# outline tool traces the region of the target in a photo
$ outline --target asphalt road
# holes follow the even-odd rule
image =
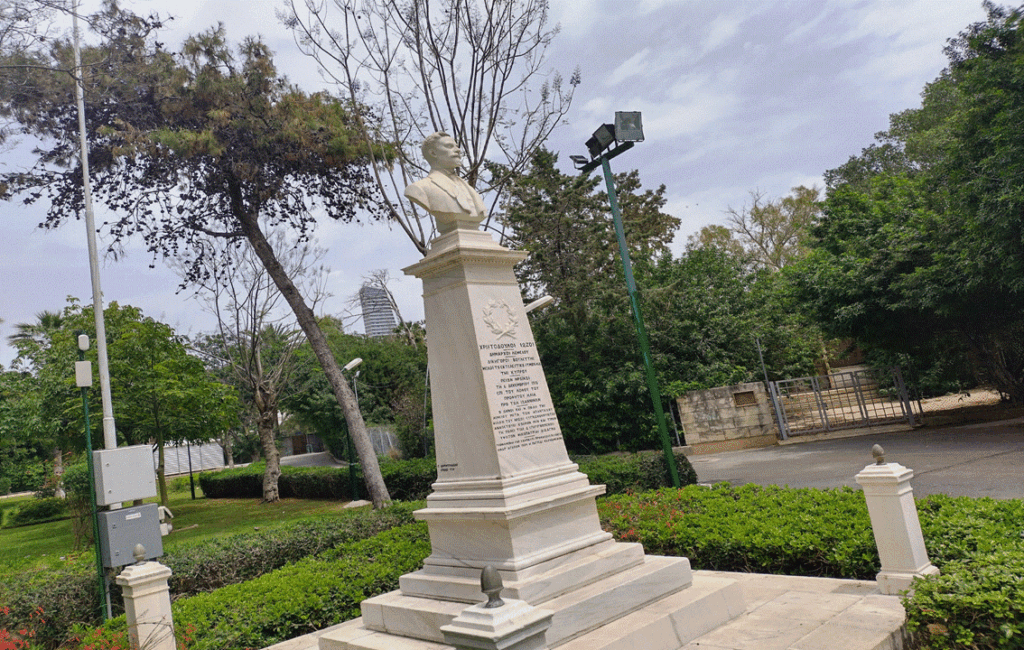
[[[758,449],[690,456],[690,460],[701,483],[727,482],[737,485],[749,483],[821,488],[845,486],[858,487],[853,477],[873,460],[870,449],[877,443],[884,448],[886,462],[897,462],[915,471],[911,484],[916,496],[939,493],[957,496],[1008,498],[1024,498],[1024,417],[1018,419],[967,425],[916,429],[912,431],[883,433],[868,433],[854,437],[789,444]]]

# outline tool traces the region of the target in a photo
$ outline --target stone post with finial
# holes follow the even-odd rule
[[[930,563],[924,542],[910,480],[914,471],[897,463],[886,463],[883,448],[876,444],[871,450],[876,462],[866,467],[854,478],[863,489],[881,562],[881,570],[877,575],[879,589],[883,594],[896,595],[911,588],[914,579],[938,574],[939,570]]]
[[[145,562],[145,548],[141,545],[136,545],[134,556],[138,562],[126,567],[116,578],[116,583],[122,587],[131,646],[132,650],[176,650],[171,605],[167,580],[172,573],[169,568],[157,562]]]
[[[553,612],[533,607],[524,601],[501,598],[500,594],[503,588],[502,579],[498,571],[492,566],[487,566],[481,572],[481,590],[489,599],[485,602],[472,605],[463,610],[450,624],[441,627],[445,642],[461,650],[546,650],[545,632],[551,625]]]

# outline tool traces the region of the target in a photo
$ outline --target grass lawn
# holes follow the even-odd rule
[[[163,539],[165,552],[184,545],[209,538],[276,526],[306,518],[340,513],[346,502],[286,499],[274,504],[262,504],[258,499],[203,499],[197,485],[197,499],[193,501],[186,482],[184,490],[170,491],[168,507],[174,515],[173,521],[174,531]],[[16,570],[59,566],[72,561],[92,561],[93,555],[92,547],[75,552],[70,519],[15,528],[0,528],[0,575]],[[0,503],[5,508],[33,497],[22,497],[17,499],[3,499]],[[157,502],[155,498],[146,502]]]

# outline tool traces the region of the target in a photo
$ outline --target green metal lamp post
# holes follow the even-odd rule
[[[100,598],[101,615],[104,620],[108,619],[107,593],[105,575],[102,561],[100,545],[99,524],[95,491],[95,472],[93,460],[91,432],[88,399],[88,389],[92,384],[92,376],[91,363],[85,360],[85,351],[89,346],[89,339],[87,335],[81,333],[78,337],[79,359],[75,367],[76,385],[80,387],[84,414],[88,476],[96,566],[98,578],[98,590]]]
[[[584,175],[600,166],[603,170],[609,201],[616,233],[635,325],[642,357],[645,366],[647,382],[652,401],[667,466],[674,487],[680,487],[679,476],[667,428],[657,380],[652,363],[648,338],[641,311],[615,188],[609,160],[633,147],[635,143],[644,140],[640,112],[615,112],[615,124],[603,124],[586,143],[590,156],[589,162],[584,156],[570,156]],[[614,142],[618,146],[606,152]]]

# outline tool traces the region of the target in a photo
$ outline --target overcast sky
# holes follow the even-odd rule
[[[755,189],[779,198],[796,185],[822,185],[821,175],[871,143],[873,134],[887,127],[889,114],[919,105],[921,89],[945,68],[944,43],[968,25],[985,18],[980,1],[966,0],[551,0],[551,18],[562,26],[550,52],[549,65],[567,77],[577,66],[583,74],[566,125],[557,129],[547,146],[560,154],[563,171],[570,172],[569,155],[586,153],[583,142],[618,110],[642,111],[646,141],[613,162],[615,171],[637,168],[645,186],[667,185],[668,212],[683,220],[673,247],[679,253],[689,235],[712,223],[723,223],[727,207],[740,208]],[[0,240],[0,364],[8,367],[14,352],[6,343],[15,323],[32,322],[37,312],[62,309],[69,295],[91,303],[84,222],[71,222],[57,232],[37,229],[43,210],[0,202],[2,233]],[[280,0],[120,0],[135,12],[175,16],[162,40],[169,46],[222,21],[232,42],[260,33],[276,54],[278,68],[307,91],[323,86],[313,63],[298,52],[288,32],[273,17]],[[392,287],[407,321],[423,318],[419,280],[404,277],[400,270],[420,257],[402,232],[384,225],[354,226],[325,225],[317,233],[332,272],[327,313],[339,313],[370,271],[385,268],[397,279]],[[136,247],[124,259],[104,261],[101,273],[104,299],[132,305],[188,334],[211,329],[212,323],[188,293],[176,293],[179,278]],[[26,163],[16,152],[0,160],[5,171]],[[82,0],[85,12],[98,7],[98,0]]]

